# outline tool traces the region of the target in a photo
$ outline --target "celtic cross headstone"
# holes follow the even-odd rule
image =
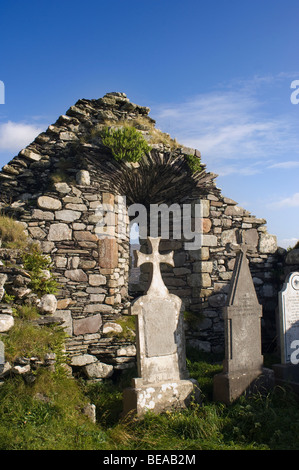
[[[145,263],[150,263],[151,269],[149,286],[145,294],[137,299],[131,307],[131,314],[136,316],[137,334],[137,352],[138,378],[133,379],[132,388],[124,390],[124,413],[134,410],[138,414],[142,414],[148,409],[159,412],[169,408],[186,406],[191,397],[195,385],[193,381],[188,379],[188,375],[186,367],[185,344],[182,311],[182,301],[177,295],[170,294],[161,276],[160,263],[166,263],[174,267],[173,252],[163,255],[159,253],[160,238],[149,237],[148,240],[151,247],[151,254],[144,254],[136,251],[137,267]]]

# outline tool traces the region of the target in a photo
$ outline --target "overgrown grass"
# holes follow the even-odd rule
[[[31,322],[29,322],[28,317],[25,319],[19,318],[15,318],[14,325],[8,333],[2,339],[5,345],[5,356],[7,361],[11,362],[20,356],[31,357],[35,356],[43,359],[44,355],[50,352],[54,353],[59,357],[63,349],[66,336],[63,330],[53,326],[42,327]]]
[[[45,371],[39,375],[32,386],[25,385],[21,378],[9,379],[0,389],[0,449],[101,450],[186,450],[299,449],[299,407],[297,399],[290,390],[277,387],[265,397],[258,394],[246,398],[242,397],[232,405],[228,406],[212,401],[210,393],[213,375],[222,369],[218,359],[204,354],[199,355],[189,351],[188,365],[191,376],[197,378],[203,391],[201,404],[193,403],[188,409],[162,413],[158,415],[149,412],[141,419],[120,417],[122,406],[122,389],[130,385],[130,379],[137,371],[130,371],[116,383],[108,382],[91,384],[68,378],[61,373]],[[87,402],[95,403],[97,410],[97,423],[93,424],[82,414],[81,410]]]
[[[86,403],[86,399],[76,381],[67,378],[62,375],[52,373],[48,371],[42,371],[32,386],[25,385],[23,380],[17,377],[6,382],[0,389],[0,450],[7,450],[91,450],[98,446],[105,437],[105,433],[95,427],[81,412],[81,408]]]
[[[0,215],[0,238],[2,241],[2,248],[19,249],[24,249],[28,244],[28,238],[24,230],[24,226],[20,223],[15,220],[11,217],[1,214]]]

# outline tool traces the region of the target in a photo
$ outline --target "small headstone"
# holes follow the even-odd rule
[[[5,274],[0,274],[0,302],[4,296],[5,292],[4,285],[7,280],[7,275]]]
[[[280,342],[281,364],[275,364],[273,367],[275,374],[276,383],[282,385],[289,383],[295,391],[299,392],[299,272],[293,272],[288,275],[282,289],[279,293],[279,318]]]
[[[138,298],[131,307],[131,313],[137,317],[137,352],[138,378],[133,379],[131,388],[124,390],[124,414],[134,411],[137,415],[141,415],[148,410],[158,413],[176,407],[185,407],[189,402],[196,389],[196,383],[188,378],[188,373],[186,368],[185,345],[183,322],[181,307],[181,299],[174,294],[170,294],[162,279],[160,268],[160,263],[167,263],[174,267],[173,252],[165,255],[160,255],[158,250],[160,238],[148,238],[153,252],[148,255],[137,251],[137,268],[144,263],[151,263],[150,283],[146,294]]]
[[[224,307],[223,312],[225,335],[225,358],[223,364],[223,373],[214,376],[214,400],[229,404],[245,393],[269,388],[272,384],[271,371],[263,368],[263,357],[261,353],[261,328],[262,306],[259,304],[249,267],[246,252],[251,250],[251,246],[242,241],[240,245],[231,246],[238,253],[235,264],[226,307]]]
[[[1,340],[0,343],[0,374],[1,372],[1,367],[3,367],[5,363],[5,351],[4,344]]]

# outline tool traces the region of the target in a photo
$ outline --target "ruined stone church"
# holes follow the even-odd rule
[[[66,347],[75,367],[84,366],[96,358],[109,372],[126,369],[135,364],[134,328],[130,322],[130,306],[133,299],[143,293],[147,280],[147,272],[143,269],[132,282],[133,263],[130,249],[129,218],[119,210],[119,200],[126,204],[143,204],[146,208],[153,204],[193,204],[200,202],[202,209],[202,246],[196,250],[185,250],[183,239],[164,239],[160,245],[161,254],[174,250],[174,266],[161,265],[163,279],[170,293],[175,293],[183,302],[187,346],[208,352],[223,352],[224,338],[222,309],[225,305],[236,256],[230,246],[237,243],[241,235],[244,243],[250,245],[249,264],[259,301],[263,307],[262,328],[264,346],[268,347],[275,336],[275,310],[277,302],[276,254],[277,250],[276,237],[267,233],[264,219],[257,218],[221,192],[216,185],[216,175],[209,172],[203,163],[200,170],[192,171],[189,158],[201,160],[199,150],[184,147],[155,127],[155,122],[149,115],[149,108],[133,104],[124,93],[112,92],[99,99],[81,99],[44,132],[1,169],[0,176],[0,193],[1,211],[22,222],[30,238],[39,243],[43,253],[51,256],[54,273],[60,286],[55,316],[61,319],[68,335]],[[152,148],[137,164],[116,160],[100,138],[100,131],[106,126],[132,125],[140,131]],[[115,225],[107,226],[107,237],[99,237],[98,228],[101,215],[97,210],[105,205],[118,217],[117,227],[124,227],[125,236],[119,237]]]

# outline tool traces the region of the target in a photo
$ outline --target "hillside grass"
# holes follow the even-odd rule
[[[240,450],[299,449],[299,407],[297,397],[289,390],[278,387],[265,396],[257,394],[246,398],[242,397],[232,405],[228,406],[212,401],[212,387],[213,375],[221,371],[221,364],[209,355],[195,353],[189,351],[188,366],[191,377],[197,379],[202,392],[202,403],[192,403],[188,409],[155,415],[149,411],[142,419],[120,417],[122,409],[122,389],[130,384],[130,380],[137,372],[133,370],[129,371],[115,383],[109,381],[91,384],[70,378],[58,367],[55,372],[45,370],[38,373],[33,384],[27,386],[21,377],[9,378],[0,388],[0,450]],[[86,403],[95,403],[97,412],[97,423],[93,423],[81,412]]]

